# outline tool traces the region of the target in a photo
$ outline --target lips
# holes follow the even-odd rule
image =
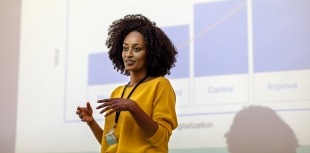
[[[124,62],[128,65],[133,65],[134,63],[134,61],[132,60],[127,60]]]

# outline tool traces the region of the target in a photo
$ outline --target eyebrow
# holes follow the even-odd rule
[[[136,43],[134,44],[132,45],[134,46],[144,46],[141,44]],[[127,43],[123,43],[123,45],[129,45]]]

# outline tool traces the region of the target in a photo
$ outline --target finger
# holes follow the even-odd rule
[[[81,121],[85,122],[85,120],[83,116],[79,118],[81,118]]]
[[[88,110],[92,110],[92,108],[89,102],[87,102],[86,105]]]
[[[106,107],[110,105],[112,103],[104,103],[100,105],[95,108],[98,109]]]
[[[84,111],[85,109],[85,107],[82,107],[78,106],[77,110],[80,111]]]
[[[114,103],[110,105],[110,108],[116,110],[117,108],[117,103]]]
[[[103,114],[104,112],[108,112],[107,111],[112,109],[113,110],[111,106],[110,106],[103,108],[100,112],[100,114]]]
[[[108,98],[110,99],[106,99],[98,100],[97,103],[100,103],[109,102],[113,100],[113,98]]]
[[[116,99],[110,99],[107,101],[102,102],[102,103],[107,105],[108,106],[109,106],[117,102]]]
[[[105,112],[107,113],[103,116],[106,117],[110,115],[116,111],[115,109],[111,109],[107,112]]]

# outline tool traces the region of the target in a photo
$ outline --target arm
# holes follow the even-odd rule
[[[159,83],[151,88],[141,90],[140,93],[145,92],[146,96],[142,97],[141,102],[144,99],[148,101],[145,105],[150,106],[147,110],[143,110],[141,106],[134,101],[130,99],[114,98],[98,100],[98,103],[102,103],[96,109],[102,109],[100,113],[106,113],[105,116],[108,116],[113,113],[117,111],[129,111],[133,118],[144,134],[149,141],[155,145],[163,145],[168,143],[171,134],[173,129],[177,128],[177,121],[175,109],[175,95],[173,89],[168,81],[162,80],[165,82]]]
[[[154,135],[158,129],[158,123],[156,122],[143,111],[139,105],[135,102],[129,99],[117,98],[112,98],[108,99],[98,100],[98,103],[104,103],[99,106],[95,109],[99,109],[103,108],[101,112],[100,111],[101,114],[105,112],[106,112],[105,117],[117,111],[129,111],[138,125],[142,130],[146,137],[148,138]]]
[[[138,125],[145,135],[148,138],[152,137],[157,131],[159,127],[158,123],[156,122],[151,118],[134,102],[133,102],[131,106],[130,108],[129,106],[129,111]]]
[[[175,105],[176,101],[176,97],[173,89],[170,83],[167,79],[163,78],[160,78],[158,83],[154,89],[156,91],[153,91],[154,95],[150,95],[155,98],[154,99],[152,104],[151,117],[158,124],[158,128],[157,132],[151,137],[147,139],[153,144],[157,146],[164,146],[168,144],[171,135],[173,130],[177,127],[177,119]]]
[[[102,139],[103,131],[96,121],[93,119],[92,121],[88,122],[87,123],[94,135],[99,143],[100,145],[102,141]]]
[[[89,102],[87,102],[86,105],[86,107],[78,107],[76,113],[80,117],[81,121],[86,122],[87,122],[87,124],[90,128],[96,138],[100,145],[102,141],[103,130],[102,129],[94,119],[92,115],[93,111],[91,106]]]

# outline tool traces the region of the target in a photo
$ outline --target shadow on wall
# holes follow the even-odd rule
[[[261,106],[248,106],[243,109],[236,114],[234,121],[229,131],[225,135],[227,141],[228,149],[230,153],[296,153],[296,149],[298,148],[298,141],[294,133],[290,127],[279,117],[275,111],[267,107]]]

